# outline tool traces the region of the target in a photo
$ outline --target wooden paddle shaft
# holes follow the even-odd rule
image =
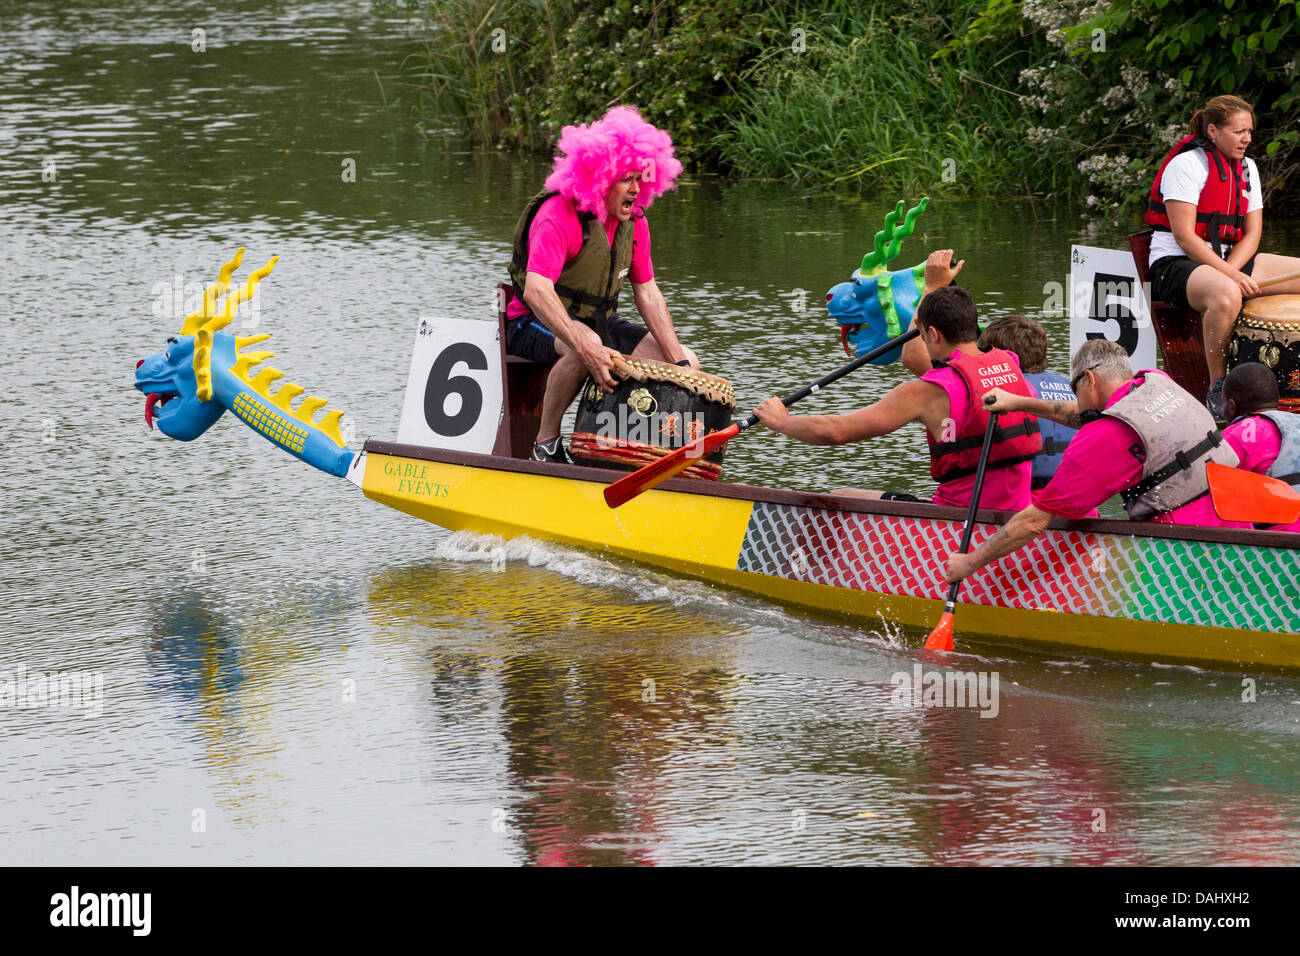
[[[1260,288],[1271,286],[1295,279],[1300,279],[1300,270],[1296,270],[1288,273],[1273,277],[1257,283]]]

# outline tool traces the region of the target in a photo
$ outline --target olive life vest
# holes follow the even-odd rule
[[[1038,490],[1047,484],[1058,468],[1066,448],[1078,430],[1046,418],[1038,418],[1043,444],[1043,450],[1034,457],[1032,467],[1032,487]],[[1039,399],[1056,402],[1074,402],[1076,397],[1070,387],[1069,379],[1059,373],[1045,371],[1038,373],[1025,373],[1025,377],[1037,392]]]
[[[1221,246],[1222,242],[1235,243],[1242,239],[1249,205],[1250,182],[1248,169],[1243,162],[1225,157],[1213,144],[1197,135],[1189,135],[1176,144],[1161,164],[1151,188],[1144,222],[1155,230],[1172,231],[1160,187],[1165,169],[1174,157],[1195,149],[1202,149],[1206,152],[1210,170],[1197,202],[1195,226],[1196,235],[1210,242],[1216,254],[1225,259]]]
[[[1300,488],[1300,415],[1273,409],[1256,413],[1254,417],[1266,418],[1276,426],[1280,434],[1281,443],[1277,457],[1267,471],[1268,476],[1277,478],[1295,487]]]
[[[1030,387],[1019,370],[1018,361],[1013,353],[998,349],[974,355],[958,352],[945,361],[936,363],[936,367],[947,367],[956,371],[966,386],[967,401],[964,425],[952,441],[936,442],[928,430],[926,434],[931,460],[931,475],[941,485],[976,473],[989,416],[983,405],[983,396],[994,388],[1001,388],[1011,393],[1033,397]],[[1001,414],[994,432],[987,470],[1000,469],[1029,461],[1043,449],[1037,418],[1020,412]],[[956,419],[958,409],[953,408],[950,413]]]
[[[620,222],[612,245],[608,245],[604,227],[592,212],[579,212],[578,216],[582,231],[582,243],[578,255],[567,262],[553,285],[569,316],[595,330],[603,343],[608,344],[606,318],[616,310],[619,291],[629,271],[634,251],[634,219]],[[559,193],[543,190],[529,201],[516,226],[509,272],[516,298],[523,303],[528,261],[528,241],[532,223],[542,203]]]
[[[1142,477],[1132,486],[1121,493],[1125,509],[1130,518],[1138,519],[1173,510],[1206,494],[1209,488],[1205,465],[1212,461],[1235,467],[1239,464],[1238,456],[1219,434],[1212,415],[1196,398],[1163,373],[1149,369],[1138,372],[1135,378],[1138,382],[1122,399],[1099,413],[1127,423],[1138,435],[1142,447],[1133,446],[1128,451],[1142,463]]]

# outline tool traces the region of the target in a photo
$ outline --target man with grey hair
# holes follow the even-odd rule
[[[1071,384],[1075,401],[1045,401],[994,390],[984,399],[991,412],[1020,411],[1079,429],[1049,484],[1033,494],[1033,501],[972,554],[950,554],[946,578],[951,583],[1022,547],[1046,529],[1053,515],[1075,520],[1094,514],[1096,507],[1117,493],[1122,495],[1129,518],[1176,524],[1248,527],[1219,520],[1209,499],[1205,465],[1209,460],[1237,467],[1238,456],[1219,434],[1212,416],[1199,401],[1159,370],[1144,370],[1134,375],[1127,353],[1117,344],[1101,337],[1085,342],[1071,361]]]

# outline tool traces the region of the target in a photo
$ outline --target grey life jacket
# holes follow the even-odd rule
[[[1206,494],[1209,488],[1205,465],[1212,461],[1235,467],[1239,464],[1238,456],[1222,438],[1210,413],[1196,398],[1159,370],[1141,370],[1135,377],[1139,383],[1117,402],[1101,413],[1129,424],[1139,435],[1143,448],[1130,450],[1143,462],[1142,478],[1122,494],[1124,506],[1130,518],[1138,519],[1173,510]]]
[[[1300,487],[1300,415],[1278,410],[1270,410],[1257,413],[1260,417],[1266,418],[1274,423],[1280,432],[1281,442],[1278,456],[1267,472],[1269,476],[1278,478],[1295,487]]]

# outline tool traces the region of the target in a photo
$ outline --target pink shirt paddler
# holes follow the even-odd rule
[[[542,202],[530,226],[527,271],[536,273],[553,281],[559,277],[566,263],[577,257],[582,245],[582,227],[573,202],[557,194]],[[650,248],[650,234],[644,215],[634,215],[634,250],[627,280],[635,285],[654,279]],[[521,299],[512,298],[507,308],[507,319],[515,319],[531,312]],[[604,226],[608,246],[612,247],[619,221],[612,215]],[[591,224],[593,234],[602,225],[594,219]]]
[[[1085,518],[1105,501],[1136,483],[1142,477],[1143,463],[1135,452],[1145,454],[1145,449],[1136,431],[1126,423],[1108,415],[1079,428],[1064,453],[1057,471],[1048,484],[1033,495],[1034,506],[1051,514],[1070,519]],[[1207,494],[1172,511],[1158,514],[1147,520],[1159,523],[1246,528],[1251,525],[1220,520],[1214,510],[1210,496]],[[1116,403],[1138,383],[1135,378],[1121,386],[1107,402],[1107,408]]]
[[[1281,435],[1277,426],[1270,420],[1261,416],[1248,416],[1224,429],[1223,437],[1237,453],[1240,460],[1239,468],[1266,475],[1281,450]],[[1300,521],[1290,524],[1270,526],[1267,530],[1300,532]]]
[[[986,470],[979,505],[984,508],[1018,511],[1029,505],[1031,498],[1032,462],[1023,462],[1009,467]],[[938,385],[947,392],[951,416],[958,434],[962,434],[968,419],[967,386],[958,372],[949,368],[927,370],[920,379]],[[935,503],[968,508],[974,491],[975,475],[970,475],[938,485],[933,499]],[[1014,361],[1019,362],[1014,353],[1009,353]]]

